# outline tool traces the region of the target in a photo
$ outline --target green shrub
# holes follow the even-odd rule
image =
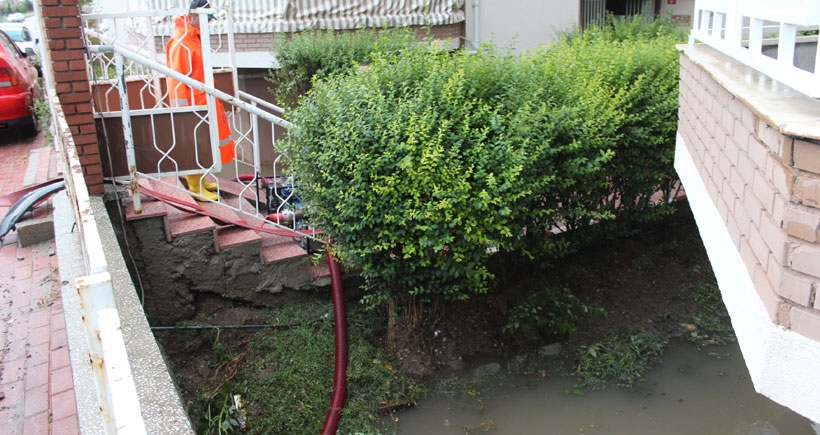
[[[274,93],[279,103],[285,106],[292,106],[296,104],[298,97],[309,90],[314,77],[325,77],[370,62],[373,51],[396,51],[416,40],[414,36],[408,29],[388,29],[377,32],[371,29],[364,29],[354,32],[339,33],[311,30],[293,34],[291,38],[280,40],[272,47],[278,63],[277,67],[270,70],[268,81],[274,84]]]
[[[284,147],[304,191],[303,198],[314,222],[335,240],[338,254],[344,262],[362,270],[373,304],[405,294],[424,298],[462,299],[487,290],[492,278],[484,263],[495,250],[523,250],[532,254],[562,256],[589,242],[589,231],[570,231],[593,228],[610,236],[622,235],[628,226],[590,224],[651,219],[666,213],[665,203],[654,205],[648,200],[657,190],[670,190],[675,179],[672,161],[677,111],[677,56],[672,35],[620,40],[620,33],[598,30],[558,42],[549,49],[517,55],[486,45],[473,54],[440,50],[437,46],[413,45],[399,51],[373,51],[370,67],[314,80],[313,87],[290,117],[295,124]],[[570,232],[553,238],[556,227]]]
[[[517,191],[517,180],[528,159],[526,150],[515,149],[505,133],[504,116],[500,109],[477,97],[469,80],[465,54],[454,55],[422,47],[405,50],[400,56],[383,56],[374,60],[369,69],[343,79],[320,81],[291,117],[297,127],[291,128],[286,150],[302,180],[312,217],[336,241],[342,261],[359,266],[373,289],[386,289],[418,295],[440,294],[452,299],[463,298],[465,287],[477,292],[486,290],[489,274],[484,266],[490,248],[513,236],[511,227],[516,217],[514,201],[527,193]]]
[[[587,213],[576,216],[562,216],[570,229],[582,228],[605,219],[604,225],[596,225],[598,232],[612,236],[625,235],[618,227],[633,221],[652,221],[672,212],[667,200],[653,205],[650,201],[651,196],[660,190],[668,200],[677,179],[673,166],[675,133],[677,128],[678,92],[678,54],[673,45],[683,41],[680,27],[666,19],[647,23],[642,17],[627,20],[611,18],[605,26],[592,28],[580,34],[558,40],[547,50],[539,53],[551,74],[561,76],[558,80],[569,83],[583,92],[588,83],[597,82],[608,92],[622,114],[611,134],[613,139],[608,149],[613,157],[605,163],[604,169],[586,178],[582,189],[560,192],[571,196],[561,198],[561,204],[582,204]],[[624,218],[613,222],[614,217]]]
[[[510,312],[508,321],[504,328],[504,332],[511,334],[521,333],[527,335],[537,332],[546,335],[554,335],[567,336],[574,333],[582,316],[592,313],[605,314],[603,309],[589,306],[576,297],[566,289],[558,288],[548,288],[548,289],[532,294],[523,302],[513,308]]]

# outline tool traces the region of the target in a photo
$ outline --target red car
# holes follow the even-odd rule
[[[33,107],[40,97],[40,89],[37,70],[6,33],[0,30],[0,130],[8,130],[34,136],[37,132],[37,116]]]

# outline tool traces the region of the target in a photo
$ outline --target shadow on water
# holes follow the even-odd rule
[[[504,386],[482,394],[480,408],[476,401],[431,397],[420,402],[418,407],[399,414],[398,434],[474,434],[483,433],[524,435],[533,434],[583,434],[778,435],[816,435],[815,429],[809,420],[755,392],[737,343],[696,350],[688,343],[670,343],[661,362],[634,388],[628,389],[611,386],[601,391],[587,391],[580,395],[570,393],[574,381],[573,377],[555,376],[534,382],[530,379],[510,378]]]

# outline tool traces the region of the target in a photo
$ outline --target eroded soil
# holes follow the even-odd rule
[[[572,355],[575,349],[597,341],[614,332],[634,333],[646,331],[663,338],[691,334],[693,318],[703,309],[696,301],[698,291],[705,285],[714,285],[714,276],[688,205],[684,201],[677,214],[629,239],[592,247],[560,261],[536,264],[506,259],[499,273],[501,286],[489,294],[412,314],[423,319],[421,326],[412,330],[402,327],[403,317],[397,318],[396,346],[390,349],[394,367],[425,381],[469,367],[471,361],[488,356],[508,356],[558,341],[562,342],[565,354]],[[226,349],[238,357],[214,367],[217,356],[212,346],[215,332],[186,331],[169,334],[158,331],[157,337],[168,358],[185,400],[190,403],[195,396],[217,390],[243,362],[241,357],[248,349],[250,333],[241,329],[219,331]],[[537,334],[511,336],[503,332],[510,310],[530,294],[552,286],[565,287],[588,306],[604,308],[606,315],[588,315],[578,325],[577,332],[568,337],[544,336]],[[269,322],[262,310],[217,299],[197,300],[197,315],[191,322],[226,325],[245,325]]]
[[[489,295],[471,297],[468,301],[454,303],[435,312],[425,314],[430,321],[414,333],[403,335],[404,345],[394,350],[398,363],[405,371],[422,376],[431,376],[443,371],[462,369],[470,360],[487,356],[507,356],[554,342],[561,342],[567,353],[572,354],[575,349],[601,340],[614,333],[633,334],[643,331],[664,338],[693,333],[693,320],[703,309],[696,301],[699,291],[705,286],[715,286],[715,279],[696,225],[687,204],[683,202],[678,213],[628,239],[591,247],[557,262],[535,263],[505,259],[496,275],[501,277],[501,286]],[[531,294],[551,287],[566,288],[589,306],[603,308],[607,315],[587,315],[577,326],[577,331],[568,337],[517,334],[512,336],[503,332],[510,310]],[[429,352],[419,352],[419,349],[433,349]]]

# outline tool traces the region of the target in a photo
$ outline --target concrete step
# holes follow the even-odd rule
[[[143,196],[141,213],[136,214],[130,198],[122,199],[127,220],[161,217],[164,221],[167,241],[171,241],[176,236],[209,230],[214,234],[215,252],[220,252],[231,247],[257,245],[261,264],[283,263],[293,272],[303,277],[294,277],[294,282],[303,280],[317,286],[325,286],[330,284],[330,275],[328,266],[323,260],[318,264],[311,264],[308,253],[300,244],[302,238],[271,234],[263,231],[225,224],[241,220],[255,228],[266,224],[262,218],[239,213],[229,207],[246,209],[251,213],[255,197],[255,191],[238,182],[220,179],[220,200],[224,205],[211,202],[197,202],[185,192],[151,180],[144,179],[139,181],[141,186],[174,198],[184,203],[195,204],[218,218],[217,220],[180,210],[159,200]],[[162,180],[168,183],[177,182],[180,187],[185,185],[180,181],[171,178]]]
[[[219,186],[220,194],[227,193],[233,196],[241,197],[247,200],[248,202],[253,203],[257,200],[257,192],[254,184],[247,185],[243,183],[227,180],[219,179]]]
[[[327,262],[323,260],[323,261],[317,264],[312,264],[309,266],[309,270],[311,282],[314,286],[322,287],[331,285],[330,270]]]
[[[161,201],[146,197],[141,197],[141,208],[140,213],[136,213],[132,199],[130,197],[122,198],[122,204],[124,208],[126,222],[128,221],[158,217],[163,217],[167,215],[167,210],[165,204]]]
[[[215,222],[218,225],[216,231],[216,241],[215,248],[217,253],[223,249],[248,244],[261,244],[261,237],[255,231],[233,225],[225,225]],[[226,207],[216,203],[203,202],[198,204],[203,208],[210,213],[221,218],[225,222],[232,222],[240,220],[244,220],[244,218],[232,210]]]
[[[295,258],[308,258],[307,252],[295,242],[293,238],[265,233],[260,233],[262,240],[260,255],[262,264],[274,263]]]
[[[166,235],[169,242],[177,236],[202,232],[212,232],[216,239],[216,225],[210,218],[183,211],[167,204],[163,204],[166,210]],[[182,191],[173,188],[165,184],[146,179],[140,179],[139,185],[173,198],[182,203],[197,205],[197,203],[192,196]],[[171,184],[177,181],[173,178],[167,178],[162,181]]]

